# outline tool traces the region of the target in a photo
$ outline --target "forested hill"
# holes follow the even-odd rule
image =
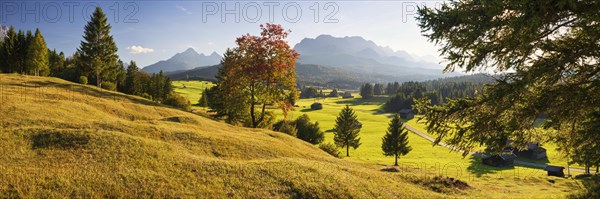
[[[350,88],[354,89],[361,85],[362,83],[370,81],[369,77],[374,77],[371,75],[361,75],[357,73],[354,73],[338,68],[324,66],[309,64],[296,64],[297,82],[300,85],[327,85],[340,88]],[[200,67],[190,70],[167,73],[168,76],[175,80],[202,80],[215,81],[215,75],[217,74],[218,70],[221,65],[213,65],[215,66],[204,67]],[[385,78],[383,75],[379,78]]]

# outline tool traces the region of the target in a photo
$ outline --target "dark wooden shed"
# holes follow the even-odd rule
[[[316,102],[312,104],[311,107],[312,110],[319,110],[323,108],[322,104],[317,102]]]
[[[564,171],[564,167],[558,166],[547,165],[544,170],[548,171],[547,172],[547,175],[550,176],[564,177],[565,175],[563,169]]]
[[[497,154],[483,158],[482,159],[482,163],[489,166],[500,167],[506,167],[514,165],[514,160],[517,156],[511,151],[509,150],[505,150]]]
[[[347,91],[348,92],[344,92],[344,93],[342,97],[342,98],[346,99],[350,98],[354,98],[354,96],[352,96],[352,93]]]
[[[410,119],[414,118],[414,114],[413,110],[409,109],[401,109],[399,112],[400,117],[403,119]]]

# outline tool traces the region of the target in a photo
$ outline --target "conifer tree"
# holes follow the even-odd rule
[[[135,95],[139,95],[143,94],[142,83],[139,77],[141,77],[140,76],[136,74],[140,71],[139,70],[135,61],[131,61],[128,67],[127,66],[125,81],[124,91],[125,93]]]
[[[198,105],[202,107],[208,107],[208,97],[207,92],[208,94],[208,88],[205,88],[201,95],[201,96],[199,100]]]
[[[82,62],[80,68],[84,75],[93,77],[96,83],[96,86],[100,87],[104,77],[108,77],[109,79],[111,74],[116,74],[114,71],[118,70],[117,63],[118,58],[117,53],[117,47],[110,33],[111,26],[107,22],[107,18],[100,7],[96,7],[96,9],[92,15],[90,20],[84,29],[85,29],[83,37],[84,38],[78,50],[81,54]]]
[[[334,140],[335,144],[339,147],[346,147],[346,156],[349,156],[349,148],[352,147],[355,149],[359,147],[361,143],[360,142],[360,138],[358,137],[360,130],[359,122],[355,113],[353,109],[346,105],[346,107],[341,111],[339,115],[336,119],[336,123],[334,129]]]
[[[26,58],[25,60],[27,72],[25,73],[37,76],[45,76],[49,75],[50,71],[49,64],[49,52],[47,48],[43,37],[38,29],[36,29],[35,34],[27,43],[28,43]],[[32,33],[28,30],[28,37]]]
[[[404,128],[404,124],[400,120],[399,114],[395,114],[389,125],[388,129],[386,133],[382,139],[382,145],[383,155],[388,156],[395,156],[395,161],[394,166],[398,166],[398,156],[402,156],[405,155],[413,149],[408,145],[408,131]]]

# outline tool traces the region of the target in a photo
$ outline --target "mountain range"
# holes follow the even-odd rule
[[[358,36],[348,37],[334,37],[330,35],[321,35],[315,38],[305,38],[293,47],[300,55],[298,62],[305,64],[315,64],[342,68],[346,70],[361,73],[370,73],[392,75],[400,77],[405,76],[407,77],[416,75],[426,79],[447,76],[442,74],[442,70],[440,65],[436,63],[423,61],[415,58],[405,51],[395,51],[388,47],[379,46],[374,42]]]
[[[443,73],[440,65],[432,62],[424,61],[419,58],[415,58],[405,51],[395,51],[391,48],[378,45],[374,42],[357,36],[349,37],[336,37],[329,35],[321,35],[315,38],[305,38],[293,47],[300,55],[296,67],[299,83],[314,84],[326,84],[355,86],[365,82],[420,81],[460,75],[456,73]],[[183,52],[177,54],[170,59],[147,66],[143,70],[150,73],[162,70],[174,79],[190,79],[213,80],[218,69],[221,56],[215,53],[208,56],[198,53],[191,48]]]
[[[151,65],[145,67],[141,70],[151,73],[156,73],[160,71],[167,72],[186,70],[193,69],[197,67],[215,65],[219,63],[222,58],[221,56],[215,52],[209,55],[200,54],[196,52],[193,48],[189,48],[183,52],[177,54],[167,60],[163,60]]]

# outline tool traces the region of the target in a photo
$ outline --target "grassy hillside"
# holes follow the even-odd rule
[[[240,128],[213,121],[193,114],[162,106],[141,98],[97,89],[93,87],[69,83],[60,79],[0,74],[0,143],[2,150],[0,157],[0,195],[7,197],[127,197],[266,197],[334,197],[383,198],[420,196],[425,197],[443,197],[447,194],[472,194],[473,190],[437,193],[431,187],[432,180],[414,175],[414,169],[402,168],[397,172],[383,172],[382,166],[353,162],[334,158],[311,145],[284,134],[265,130]]]

